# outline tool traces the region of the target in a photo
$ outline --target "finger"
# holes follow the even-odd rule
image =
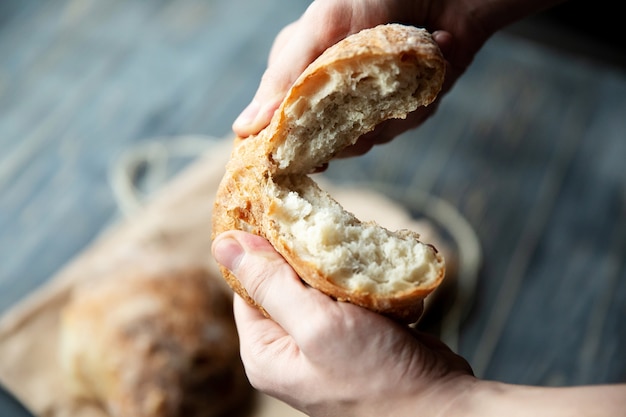
[[[290,335],[285,332],[277,323],[263,315],[257,308],[253,307],[239,296],[235,295],[233,306],[240,344],[240,354],[248,379],[254,387],[269,394],[284,392],[286,387],[294,385],[294,366],[301,362],[299,358],[300,352]]]
[[[318,316],[336,308],[335,303],[331,298],[314,289],[304,285],[290,265],[278,254],[267,240],[258,236],[239,231],[228,231],[218,236],[213,243],[213,253],[216,260],[234,274],[252,298],[267,311],[271,318],[279,324],[285,331],[296,339],[304,336],[302,323],[316,320]]]
[[[437,30],[432,33],[432,37],[438,45],[444,57],[449,55],[451,53],[453,46],[453,39],[452,34],[448,32],[443,30]]]
[[[244,138],[257,133],[269,124],[271,117],[280,104],[284,96],[298,74],[291,74],[281,73],[281,68],[282,62],[278,58],[285,53],[290,53],[286,47],[290,42],[296,29],[297,21],[285,27],[277,36],[270,51],[268,66],[262,77],[261,82],[251,102],[235,120],[232,127],[234,132],[239,136]],[[289,67],[284,70],[288,71],[294,68]]]
[[[240,342],[240,347],[242,359],[245,364],[254,364],[257,368],[259,363],[263,363],[268,350],[277,342],[289,335],[274,321],[266,317],[259,309],[254,307],[240,297],[236,294],[233,301],[233,308],[235,320]]]
[[[270,52],[268,66],[263,74],[258,88],[250,104],[238,117],[233,124],[233,131],[241,137],[245,137],[256,134],[268,125],[274,113],[297,78],[312,61],[320,54],[316,45],[317,39],[307,32],[307,20],[303,18],[285,27],[276,38]]]
[[[299,75],[325,50],[347,36],[364,28],[383,22],[388,17],[380,13],[375,13],[375,20],[368,18],[369,14],[355,15],[352,4],[345,2],[312,2],[299,20],[286,27],[277,37],[271,50],[267,68],[262,77],[261,82],[250,104],[233,123],[233,131],[241,137],[246,137],[257,133],[269,124],[272,116]]]
[[[244,300],[236,293],[233,302],[233,308],[235,320],[241,341],[252,342],[253,345],[260,341],[262,345],[270,344],[274,341],[286,335],[286,332],[274,321],[263,314],[260,310]],[[251,335],[259,335],[264,336],[262,340],[250,338]]]

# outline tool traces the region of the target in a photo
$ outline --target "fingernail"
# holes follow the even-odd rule
[[[255,121],[259,113],[260,109],[260,104],[254,99],[242,112],[235,120],[233,123],[233,130],[248,130]]]
[[[213,248],[213,255],[217,262],[229,270],[234,273],[237,269],[245,253],[243,248],[238,241],[230,237],[220,238],[219,237],[214,241]]]
[[[444,56],[448,54],[451,50],[453,39],[452,35],[446,31],[439,30],[434,32],[432,36],[439,46]]]

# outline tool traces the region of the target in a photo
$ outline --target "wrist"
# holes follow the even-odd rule
[[[438,417],[465,417],[478,416],[485,417],[480,411],[481,398],[488,389],[486,382],[471,375],[463,375],[450,383],[448,387],[440,391],[439,396],[434,402],[439,405],[438,409],[431,415]]]
[[[392,403],[383,405],[384,409],[378,409],[373,415],[379,416],[384,415],[391,417],[411,417],[420,416],[441,417],[482,416],[478,408],[473,412],[470,408],[480,404],[474,400],[482,389],[482,381],[469,374],[459,374],[453,377],[449,377],[446,381],[440,381],[427,389],[421,388],[414,392],[406,393],[398,398],[392,399]],[[360,416],[370,415],[357,413]]]
[[[445,381],[438,381],[425,388],[421,383],[416,386],[397,389],[384,395],[365,399],[355,400],[347,412],[338,413],[325,410],[321,413],[315,412],[308,414],[314,416],[338,414],[356,417],[372,417],[376,416],[399,417],[413,417],[417,416],[438,417],[448,417],[467,416],[467,406],[473,402],[469,399],[475,391],[475,385],[482,382],[471,375],[458,374],[453,377],[447,377]]]
[[[594,417],[619,415],[626,407],[626,385],[602,385],[567,387],[543,387],[508,384],[494,381],[475,380],[473,384],[467,386],[468,390],[461,395],[451,405],[451,409],[444,415],[456,417],[469,417],[478,416],[482,417],[499,416],[521,417],[531,415],[535,417],[573,417],[577,416]]]

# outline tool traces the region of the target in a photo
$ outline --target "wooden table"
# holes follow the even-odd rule
[[[358,159],[333,163],[327,174],[339,183],[372,182],[421,214],[415,198],[424,194],[438,197],[462,213],[479,237],[484,258],[475,303],[462,327],[459,350],[486,377],[511,382],[548,385],[625,381],[626,377],[626,70],[525,40],[503,32],[489,41],[465,76],[444,101],[438,113],[420,128]],[[3,1],[0,6],[0,313],[6,311],[43,283],[121,215],[110,184],[111,173],[124,155],[145,143],[176,144],[185,135],[229,136],[231,122],[252,97],[265,64],[269,47],[278,30],[301,14],[308,1],[247,0],[107,1]]]

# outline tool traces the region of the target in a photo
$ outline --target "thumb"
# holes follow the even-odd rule
[[[271,77],[272,73],[268,67],[263,77],[260,85],[254,97],[250,103],[235,120],[232,126],[234,133],[242,138],[257,134],[268,125],[274,113],[279,106],[286,92],[285,88],[276,84],[275,77]]]
[[[286,261],[278,254],[267,240],[259,236],[240,231],[231,230],[217,236],[212,245],[212,252],[216,261],[235,275],[245,293],[240,294],[256,305],[266,307],[267,303],[271,308],[273,303],[279,306],[283,304],[280,295],[283,291],[284,281],[290,281],[302,286],[299,278]]]
[[[336,302],[324,294],[304,284],[296,273],[280,254],[276,252],[267,240],[259,236],[240,231],[231,230],[218,235],[213,242],[212,251],[216,261],[236,276],[240,290],[245,289],[244,299],[259,307],[296,340],[306,339],[310,329],[302,326],[303,322],[320,320],[320,322],[326,321],[328,312],[339,307]]]
[[[303,62],[299,65],[294,64],[300,59],[299,51],[293,51],[294,45],[293,40],[298,27],[293,23],[284,28],[278,35],[273,43],[268,62],[268,66],[263,75],[261,81],[252,101],[235,120],[232,127],[234,132],[240,137],[246,137],[256,134],[268,125],[274,113],[281,103],[288,90],[304,68],[309,62]]]
[[[300,19],[290,24],[280,31],[273,44],[269,55],[268,64],[254,97],[251,102],[235,121],[232,127],[234,132],[239,136],[244,138],[258,133],[268,125],[275,111],[279,107],[288,91],[296,80],[308,66],[326,49],[348,34],[347,28],[342,25],[333,23],[329,24],[334,30],[320,30],[327,17],[339,19],[323,6],[319,7],[314,1]]]

